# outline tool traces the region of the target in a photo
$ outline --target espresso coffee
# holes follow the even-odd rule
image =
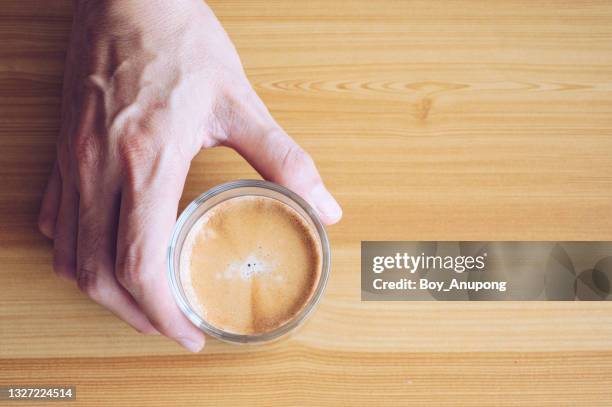
[[[181,282],[190,305],[210,325],[229,333],[245,335],[256,335],[270,332],[290,321],[303,310],[315,291],[321,274],[322,254],[316,231],[296,210],[276,199],[260,196],[242,196],[228,199],[216,205],[201,216],[190,230],[182,247],[180,261]]]

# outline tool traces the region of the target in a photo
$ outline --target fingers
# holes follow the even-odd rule
[[[342,216],[342,210],[336,201],[325,187],[312,158],[289,136],[282,129],[275,121],[263,103],[255,93],[251,91],[236,100],[234,110],[238,109],[230,128],[230,133],[225,143],[234,149],[240,154],[266,179],[283,185],[299,194],[316,209],[324,223],[331,224],[338,222]]]
[[[61,192],[62,186],[61,179],[57,162],[55,162],[49,178],[43,198],[39,215],[38,224],[39,230],[47,237],[51,239],[54,237],[55,225],[57,220],[61,197]]]
[[[54,233],[54,256],[53,263],[55,272],[60,276],[71,280],[75,280],[77,237],[78,205],[78,194],[74,185],[66,176],[62,183],[61,198]]]
[[[108,309],[141,333],[158,333],[127,291],[117,281],[114,273],[117,225],[119,213],[119,206],[120,198],[117,192],[101,190],[97,188],[95,193],[81,190],[81,196],[79,210],[79,218],[76,278],[79,288],[91,298]]]
[[[181,162],[166,151],[151,160],[145,160],[149,165],[130,170],[122,190],[122,196],[117,248],[117,278],[131,294],[154,326],[163,334],[173,339],[192,352],[197,352],[204,347],[204,334],[190,322],[179,309],[170,290],[166,266],[166,254],[177,212],[179,200],[187,173],[188,165]],[[179,162],[182,167],[178,169],[174,168]],[[126,160],[128,166],[132,159]]]

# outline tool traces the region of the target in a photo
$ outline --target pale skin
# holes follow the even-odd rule
[[[166,335],[193,352],[203,349],[205,339],[203,333],[184,316],[175,303],[167,281],[165,256],[191,160],[203,149],[224,145],[235,149],[266,179],[283,185],[297,192],[313,206],[326,224],[333,224],[342,217],[341,208],[325,187],[312,159],[276,122],[247,79],[235,48],[214,14],[201,0],[154,1],[150,0],[127,0],[77,1],[64,78],[61,130],[57,145],[57,160],[47,185],[39,216],[39,230],[54,241],[54,269],[56,273],[75,282],[83,292],[140,332]]]

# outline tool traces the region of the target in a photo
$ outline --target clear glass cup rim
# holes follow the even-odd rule
[[[289,189],[275,183],[261,180],[252,180],[247,179],[233,181],[218,185],[203,193],[195,199],[183,210],[174,227],[167,253],[167,268],[170,287],[177,305],[188,319],[207,334],[220,340],[232,343],[257,343],[270,342],[283,336],[298,327],[312,314],[324,293],[329,275],[331,262],[331,251],[325,227],[314,209],[300,196]],[[314,292],[301,311],[291,320],[272,331],[255,335],[246,335],[227,332],[212,325],[205,321],[198,313],[193,310],[183,292],[179,279],[180,269],[180,251],[182,247],[178,247],[182,234],[190,231],[183,231],[187,223],[196,212],[199,207],[212,198],[229,191],[243,188],[258,189],[262,190],[261,196],[276,199],[262,194],[266,191],[271,191],[283,195],[301,208],[315,228],[321,246],[322,262],[322,267],[318,282]],[[256,192],[239,196],[257,196]],[[177,254],[179,267],[176,267],[176,258]],[[209,209],[224,201],[220,201]]]

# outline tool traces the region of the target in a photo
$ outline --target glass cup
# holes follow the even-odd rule
[[[167,263],[170,284],[172,292],[179,307],[189,320],[197,326],[205,333],[220,340],[232,343],[262,343],[272,341],[285,335],[301,325],[314,311],[322,296],[326,286],[330,270],[330,249],[326,230],[316,213],[308,203],[295,193],[286,188],[274,183],[258,180],[238,180],[217,186],[204,193],[188,205],[176,222],[168,251]],[[258,196],[275,199],[289,206],[304,218],[311,228],[315,231],[322,257],[321,266],[322,268],[316,288],[301,311],[290,320],[272,331],[259,334],[249,335],[238,334],[225,331],[207,322],[190,303],[181,281],[181,253],[185,240],[191,229],[202,215],[218,204],[228,199],[245,196]]]

